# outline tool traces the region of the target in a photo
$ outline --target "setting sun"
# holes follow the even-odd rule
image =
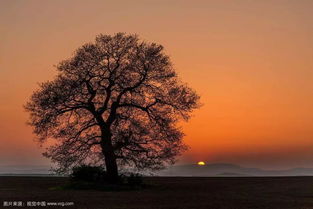
[[[200,160],[197,164],[200,166],[206,165],[205,164],[205,162],[201,161]]]

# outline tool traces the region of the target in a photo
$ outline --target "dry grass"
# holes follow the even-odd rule
[[[116,192],[88,190],[50,190],[66,183],[68,178],[46,177],[0,177],[0,195],[1,207],[4,201],[31,201],[74,202],[74,206],[69,206],[63,207],[59,206],[54,208],[104,209],[185,209],[281,209],[313,209],[313,177],[241,177],[231,177],[186,178],[176,177],[170,178],[156,177],[146,178],[145,182],[151,186],[145,189],[130,191],[122,191]],[[54,207],[31,207],[34,208],[52,208]],[[22,208],[20,207],[5,207],[8,208]]]

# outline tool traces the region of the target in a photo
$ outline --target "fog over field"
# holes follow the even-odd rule
[[[225,177],[230,176],[313,176],[313,168],[294,168],[282,170],[267,170],[258,168],[244,167],[238,165],[227,163],[213,163],[200,166],[196,164],[189,164],[177,165],[171,166],[165,169],[148,175],[163,176],[177,176],[198,177],[221,176]],[[0,175],[49,175],[53,174],[49,165],[16,165],[12,166],[0,166]]]
[[[32,175],[39,174],[45,175],[47,174],[51,174],[50,167],[49,165],[6,165],[4,166],[0,166],[0,175],[4,175],[17,174],[17,175],[28,174]]]

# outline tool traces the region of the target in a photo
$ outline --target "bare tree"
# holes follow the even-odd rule
[[[164,54],[163,47],[157,44],[140,41],[136,35],[129,35],[122,33],[118,33],[113,36],[107,35],[98,35],[94,43],[85,44],[77,50],[71,58],[63,61],[57,66],[58,74],[54,80],[41,83],[39,89],[35,91],[25,107],[30,114],[29,124],[33,127],[40,143],[44,143],[49,139],[55,139],[56,143],[48,148],[44,155],[50,158],[64,171],[76,165],[88,162],[105,164],[108,175],[114,180],[118,177],[118,165],[125,166],[131,166],[141,169],[159,169],[175,161],[175,157],[185,150],[186,146],[182,142],[183,133],[177,125],[179,119],[188,120],[192,110],[198,107],[199,96],[191,89],[179,81],[168,56]]]

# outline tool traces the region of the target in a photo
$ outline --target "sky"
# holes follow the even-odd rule
[[[75,49],[85,43],[94,41],[95,36],[99,34],[113,34],[118,32],[137,33],[141,39],[162,44],[170,57],[181,79],[198,92],[201,97],[202,107],[194,112],[189,122],[181,124],[186,135],[184,141],[191,148],[179,158],[179,163],[194,163],[201,160],[207,163],[225,162],[246,166],[270,169],[279,169],[297,167],[313,167],[313,19],[313,1],[309,0],[210,0],[202,1],[164,0],[154,1],[135,0],[131,1],[75,0],[27,0],[0,0],[0,165],[47,165],[50,161],[40,155],[45,150],[35,142],[31,127],[25,125],[29,115],[24,111],[23,106],[41,81],[52,80],[56,72],[55,65],[72,55]]]

